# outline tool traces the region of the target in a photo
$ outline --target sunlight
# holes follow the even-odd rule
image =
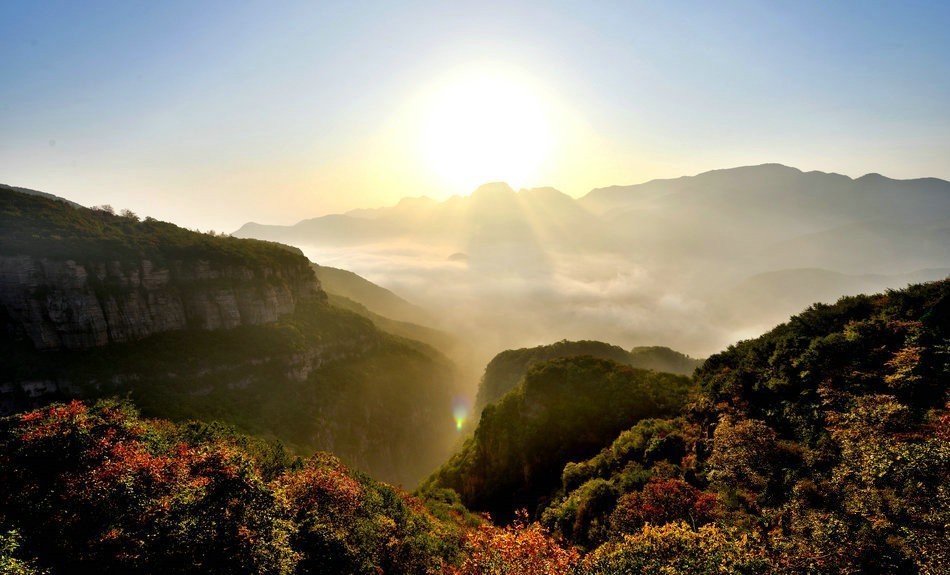
[[[422,153],[425,165],[446,184],[467,193],[487,181],[504,181],[516,188],[533,183],[549,150],[550,127],[543,100],[532,87],[519,78],[496,71],[472,71],[444,82],[428,97],[422,129]]]

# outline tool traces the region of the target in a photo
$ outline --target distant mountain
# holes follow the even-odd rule
[[[899,181],[876,174],[853,178],[834,173],[806,172],[776,163],[711,171],[694,176],[598,189],[577,200],[548,187],[516,191],[502,183],[485,184],[468,196],[456,196],[440,202],[424,198],[409,198],[394,206],[306,220],[294,226],[244,226],[237,235],[294,243],[307,253],[337,262],[398,292],[409,294],[471,343],[471,352],[483,365],[501,349],[516,349],[555,339],[615,341],[630,347],[661,341],[693,355],[703,355],[768,328],[808,302],[833,300],[843,295],[901,287],[911,281],[940,279],[950,263],[950,182],[929,178]],[[784,282],[762,280],[763,274],[809,268],[840,275],[835,281],[817,281],[805,274],[786,274]],[[882,282],[846,279],[876,275]]]
[[[875,262],[886,266],[912,254],[917,247],[902,243],[902,231],[887,226],[931,228],[935,225],[946,225],[950,211],[950,182],[936,179],[896,180],[873,174],[854,179],[842,175],[819,172],[805,172],[777,164],[762,165],[713,171],[673,180],[656,180],[640,185],[595,189],[579,200],[580,204],[617,222],[628,222],[626,240],[640,242],[654,249],[667,249],[679,254],[694,252],[723,258],[760,254],[762,249],[778,243],[844,226],[877,224],[876,241],[892,245],[891,253],[877,254]],[[817,247],[846,259],[872,250],[870,246],[856,238],[846,245],[836,243],[841,237],[829,237]],[[819,259],[809,263],[797,262],[790,267],[825,267]],[[931,267],[935,265],[931,258],[927,264],[918,267]]]
[[[296,244],[319,245],[366,245],[386,240],[407,239],[421,239],[458,245],[462,252],[479,254],[480,249],[500,244],[518,244],[553,243],[557,245],[574,245],[586,238],[600,242],[604,230],[597,230],[599,221],[568,196],[552,188],[529,189],[516,192],[503,182],[484,184],[468,196],[455,196],[442,202],[421,198],[407,198],[392,207],[353,211],[304,220],[292,226],[279,226],[248,223],[233,233],[238,237],[252,237]]]
[[[349,463],[391,481],[412,486],[446,455],[453,438],[452,401],[456,394],[454,365],[429,345],[388,334],[361,315],[333,306],[307,259],[298,251],[275,243],[197,233],[163,222],[72,206],[44,196],[0,188],[0,416],[67,398],[128,397],[151,418],[223,420],[249,433],[275,440],[304,455],[317,449],[332,450]],[[397,298],[348,278],[384,303],[403,305]]]
[[[686,375],[690,375],[704,360],[694,359],[665,347],[637,347],[629,352],[617,346],[597,341],[570,341],[564,340],[549,345],[505,351],[498,354],[488,363],[480,382],[475,404],[475,413],[479,413],[483,408],[516,387],[531,367],[554,359],[581,356],[589,356],[612,361],[633,367]]]
[[[634,209],[703,211],[712,209],[717,213],[740,217],[753,213],[772,213],[773,218],[793,219],[807,216],[814,221],[806,223],[823,226],[835,222],[861,220],[887,214],[897,219],[909,216],[918,218],[927,213],[932,219],[943,219],[945,213],[938,210],[947,207],[950,182],[933,178],[895,180],[876,174],[869,174],[856,179],[837,174],[814,171],[806,172],[778,163],[709,171],[695,176],[664,180],[654,180],[643,184],[594,189],[578,201],[594,213],[615,212]]]
[[[686,375],[690,375],[703,364],[704,359],[693,358],[664,346],[637,346],[629,351],[630,356],[629,365],[638,368]]]
[[[313,264],[314,271],[323,288],[327,293],[346,297],[366,307],[369,311],[394,320],[424,324],[432,324],[432,319],[424,309],[409,302],[387,289],[377,285],[348,270]]]

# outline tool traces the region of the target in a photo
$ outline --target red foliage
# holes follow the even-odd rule
[[[66,405],[53,405],[43,409],[27,413],[20,416],[20,422],[23,432],[20,437],[21,441],[28,442],[57,436],[69,432],[74,428],[88,429],[90,425],[87,412],[87,408],[81,401],[73,401]]]
[[[719,509],[718,497],[714,494],[702,491],[679,479],[654,477],[640,492],[629,493],[621,497],[610,520],[615,528],[628,533],[635,532],[646,523],[660,525],[676,521],[685,521],[694,526],[702,525],[710,522],[717,516]]]
[[[334,458],[320,454],[310,459],[304,468],[297,471],[285,473],[274,481],[275,491],[282,494],[297,513],[305,513],[314,511],[337,516],[351,514],[360,506],[363,496],[363,490],[360,484],[348,474],[345,466]]]
[[[198,544],[208,553],[208,543],[218,536],[226,546],[227,538],[237,536],[239,545],[248,548],[254,545],[260,529],[271,529],[260,517],[267,507],[249,508],[259,490],[252,475],[248,457],[228,443],[220,441],[195,446],[167,441],[173,437],[150,429],[129,410],[108,406],[88,407],[77,401],[66,405],[55,405],[20,416],[2,430],[3,463],[0,467],[0,483],[8,488],[0,491],[0,512],[20,517],[22,527],[39,539],[57,547],[50,553],[65,565],[117,562],[131,569],[161,555],[168,556]],[[217,526],[216,531],[199,534],[208,540],[197,544],[198,537],[185,531],[201,527],[196,523],[182,523],[182,518],[195,513],[208,515]],[[179,540],[180,549],[170,550],[168,542]],[[233,522],[231,534],[225,527],[227,521]]]

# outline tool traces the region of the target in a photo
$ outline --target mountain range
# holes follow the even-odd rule
[[[453,207],[475,202],[474,244],[439,261],[468,284],[438,283],[410,293],[424,308],[349,271],[312,263],[296,248],[272,242],[197,233],[125,211],[89,209],[31,190],[0,187],[0,410],[0,571],[18,573],[412,573],[449,574],[784,573],[939,573],[946,560],[950,423],[946,402],[950,351],[950,279],[812,305],[773,329],[698,361],[664,346],[622,347],[588,339],[501,351],[484,369],[472,426],[464,427],[467,394],[448,355],[531,335],[573,312],[591,331],[601,326],[584,313],[605,312],[624,320],[650,311],[659,323],[682,319],[736,325],[761,306],[770,312],[817,289],[831,295],[847,286],[925,278],[940,268],[907,273],[800,268],[757,272],[729,288],[708,282],[694,287],[707,309],[674,290],[678,273],[724,273],[715,251],[698,245],[662,267],[643,267],[612,282],[622,291],[606,293],[603,308],[594,308],[599,267],[634,262],[630,253],[607,254],[592,241],[544,235],[572,230],[560,217],[512,207],[538,199],[608,221],[551,190],[516,192],[493,184]],[[430,308],[426,294],[466,289],[472,324],[451,325],[465,308]],[[394,243],[382,255],[394,265],[412,260],[415,248]],[[924,236],[942,225],[940,211],[916,217]],[[573,263],[574,291],[544,293],[538,281],[562,288]],[[358,471],[392,482],[421,485],[414,496]],[[402,208],[436,210],[440,204],[419,199]],[[673,255],[690,242],[651,248]],[[882,262],[903,248],[865,257]],[[501,326],[498,338],[483,341],[483,332]],[[428,254],[457,246],[430,244]],[[548,223],[526,225],[528,213]],[[523,243],[527,254],[506,255]]]
[[[500,349],[534,346],[557,338],[603,340],[629,346],[664,344],[700,357],[740,339],[761,333],[797,310],[816,301],[831,302],[843,295],[901,287],[911,282],[944,278],[950,270],[950,182],[937,179],[895,180],[874,173],[856,179],[833,173],[805,172],[776,163],[706,172],[696,176],[596,189],[577,200],[550,187],[515,191],[503,183],[486,184],[469,195],[438,201],[427,198],[407,198],[390,207],[358,210],[304,220],[290,227],[246,223],[234,235],[285,242],[301,248],[311,259],[348,268],[399,293],[411,294],[444,322],[442,329],[478,335],[477,364],[483,364]]]

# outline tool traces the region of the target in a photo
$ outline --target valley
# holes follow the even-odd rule
[[[54,196],[0,188],[0,454],[0,480],[12,487],[0,500],[3,560],[25,572],[152,572],[160,565],[177,565],[174,572],[349,573],[500,573],[521,564],[527,573],[601,574],[667,568],[734,573],[936,572],[945,546],[947,389],[950,285],[947,279],[866,296],[854,293],[944,276],[944,252],[919,250],[914,242],[944,242],[928,191],[912,218],[924,231],[856,267],[764,270],[751,253],[732,288],[708,282],[687,306],[675,277],[700,273],[723,279],[738,269],[708,271],[748,248],[707,230],[698,245],[670,245],[654,229],[650,244],[611,244],[631,230],[592,223],[598,216],[553,190],[516,193],[497,184],[454,203],[474,202],[479,226],[455,255],[436,265],[409,248],[390,260],[359,240],[326,239],[332,263],[357,249],[377,262],[377,273],[412,279],[400,286],[425,308],[352,272],[307,260],[302,247],[188,231],[166,222],[72,204]],[[355,218],[413,220],[395,237],[435,245],[459,229],[438,204],[420,200]],[[707,360],[658,344],[682,329],[679,342],[703,350],[719,336],[702,326],[718,321],[736,331],[779,322],[763,334],[733,343]],[[635,282],[616,298],[598,281],[633,261],[650,262],[671,292]],[[524,217],[547,201],[555,212],[540,235],[528,234]],[[544,334],[610,334],[617,339],[567,339],[515,349],[515,342],[534,342]],[[593,263],[586,276],[562,276],[564,258]],[[559,243],[575,223],[592,235],[587,245]],[[902,275],[875,273],[898,266],[895,257],[925,267]],[[800,229],[784,235],[819,244],[816,254],[833,248]],[[631,329],[663,323],[652,345]],[[619,202],[616,189],[593,195],[589,205]],[[817,301],[787,320],[781,311],[813,296]],[[656,203],[661,193],[649,187],[632,193]],[[552,287],[573,280],[583,298]],[[856,541],[846,552],[832,542],[845,537]],[[763,225],[762,236],[783,235]],[[88,488],[75,479],[96,477]]]

